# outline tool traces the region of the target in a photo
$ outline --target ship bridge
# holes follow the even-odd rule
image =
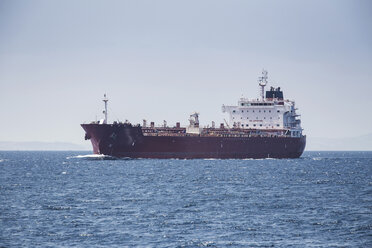
[[[300,115],[296,113],[295,101],[285,100],[283,96],[283,92],[279,87],[277,88],[271,87],[269,91],[266,91],[266,98],[264,94],[264,88],[267,83],[267,72],[263,71],[262,75],[259,79],[259,85],[261,88],[261,99],[254,99],[240,98],[237,105],[233,106],[222,105],[222,112],[229,114],[229,125],[234,128],[251,129],[279,131],[280,130],[289,130],[292,136],[298,136],[302,135],[301,120],[299,119]]]

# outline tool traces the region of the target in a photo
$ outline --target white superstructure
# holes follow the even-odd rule
[[[290,136],[298,137],[302,135],[301,121],[299,118],[300,115],[296,113],[295,102],[293,101],[283,99],[283,92],[278,88],[271,87],[269,91],[266,91],[266,98],[264,94],[264,88],[267,83],[267,71],[263,70],[261,78],[260,76],[259,81],[261,99],[254,99],[240,98],[237,106],[222,106],[222,112],[227,112],[229,115],[229,126],[234,128],[251,129],[270,132],[289,132]]]

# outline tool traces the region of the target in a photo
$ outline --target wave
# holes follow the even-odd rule
[[[323,159],[324,158],[319,157],[316,157],[312,158],[312,160],[317,161],[319,161]]]

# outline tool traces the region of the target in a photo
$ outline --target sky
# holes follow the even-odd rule
[[[294,1],[259,0],[255,1],[235,0],[191,0],[185,1],[163,0],[109,1],[75,0],[56,1],[44,0],[0,0],[0,104],[1,108],[0,141],[32,141],[85,143],[83,131],[79,124],[103,118],[103,94],[107,93],[109,100],[109,121],[128,120],[134,123],[142,123],[142,118],[160,125],[165,119],[170,126],[179,121],[186,126],[190,113],[199,111],[201,125],[210,125],[212,121],[219,123],[228,116],[221,112],[222,104],[235,105],[240,97],[257,98],[259,94],[258,79],[264,67],[269,73],[269,85],[282,87],[285,97],[295,101],[301,115],[304,132],[309,137],[339,138],[357,136],[372,133],[372,117],[370,108],[372,104],[372,2],[367,0],[330,0]]]

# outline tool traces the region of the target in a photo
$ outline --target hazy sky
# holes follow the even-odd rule
[[[257,79],[263,68],[269,70],[269,80],[273,86],[281,86],[286,98],[295,100],[301,114],[303,127],[307,136],[324,137],[347,137],[372,133],[372,1],[344,0],[298,1],[233,0],[161,1],[103,1],[0,0],[0,104],[1,108],[0,141],[62,141],[83,143],[84,132],[78,124],[102,118],[102,95],[106,92],[109,98],[109,120],[129,120],[133,123],[142,123],[143,118],[160,124],[165,118],[171,126],[178,120],[185,126],[190,112],[199,111],[202,125],[209,125],[213,119],[217,123],[228,117],[221,112],[221,104],[236,104],[240,96],[255,98],[259,96]]]

